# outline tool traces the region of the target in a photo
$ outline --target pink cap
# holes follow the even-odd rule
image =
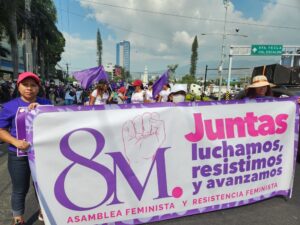
[[[126,91],[126,88],[124,87],[120,87],[118,91],[119,93],[123,93],[123,95]]]
[[[142,81],[140,80],[136,80],[131,84],[134,86],[141,86],[142,85]]]
[[[17,82],[17,86],[18,85],[24,80],[28,78],[30,78],[34,79],[39,86],[40,86],[40,78],[35,74],[31,72],[26,72],[19,74]]]

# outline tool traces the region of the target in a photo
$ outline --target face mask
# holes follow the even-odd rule
[[[185,95],[178,94],[173,96],[173,101],[174,103],[183,102],[185,101]]]

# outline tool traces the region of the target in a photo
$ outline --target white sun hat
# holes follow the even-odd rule
[[[187,93],[187,85],[185,84],[175,84],[171,89],[171,93],[177,93],[175,92],[185,91],[183,92]]]

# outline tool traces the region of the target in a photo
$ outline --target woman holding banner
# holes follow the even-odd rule
[[[256,98],[269,98],[273,96],[272,93],[271,87],[276,86],[273,84],[269,83],[266,76],[262,75],[258,75],[258,76],[253,77],[251,85],[248,86],[246,90],[246,94],[245,98],[253,99]]]
[[[52,105],[49,100],[37,97],[41,83],[39,78],[36,74],[29,72],[24,72],[19,75],[17,82],[17,87],[20,94],[20,97],[14,99],[3,105],[3,108],[0,113],[0,139],[9,144],[8,150],[8,168],[12,183],[11,205],[12,207],[13,220],[12,225],[18,225],[25,224],[23,214],[24,216],[25,204],[25,198],[29,189],[30,183],[30,172],[29,163],[27,157],[17,157],[17,148],[22,151],[26,151],[31,145],[25,140],[18,140],[16,137],[16,132],[15,117],[19,107],[27,107],[30,109],[34,109],[38,105]],[[39,220],[43,218],[39,216]]]
[[[163,85],[163,89],[160,91],[158,99],[158,102],[166,102],[168,101],[168,97],[171,92],[170,91],[170,85],[167,83]]]
[[[134,92],[131,97],[131,103],[144,103],[146,99],[146,94],[144,90],[143,89],[143,84],[141,80],[136,80],[131,84],[133,85],[135,89]]]
[[[100,80],[95,90],[94,89],[90,96],[89,105],[101,105],[106,104],[111,100],[112,96],[110,96],[110,94],[108,90],[108,85],[106,81],[104,80]]]
[[[153,99],[153,82],[150,81],[148,84],[147,90],[145,91],[146,93],[146,102],[149,103],[154,103],[155,101],[155,99]]]

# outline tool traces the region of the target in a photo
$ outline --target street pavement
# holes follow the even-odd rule
[[[295,180],[294,183],[293,195],[292,199],[287,200],[282,197],[276,197],[249,205],[223,210],[191,216],[185,217],[153,223],[153,225],[300,225],[300,164],[297,163]],[[7,154],[4,145],[0,145],[0,225],[11,225],[10,201],[11,184],[7,169]],[[26,225],[42,225],[43,223],[37,220],[38,214],[38,205],[32,186],[26,201],[26,208],[25,217],[27,221]]]

